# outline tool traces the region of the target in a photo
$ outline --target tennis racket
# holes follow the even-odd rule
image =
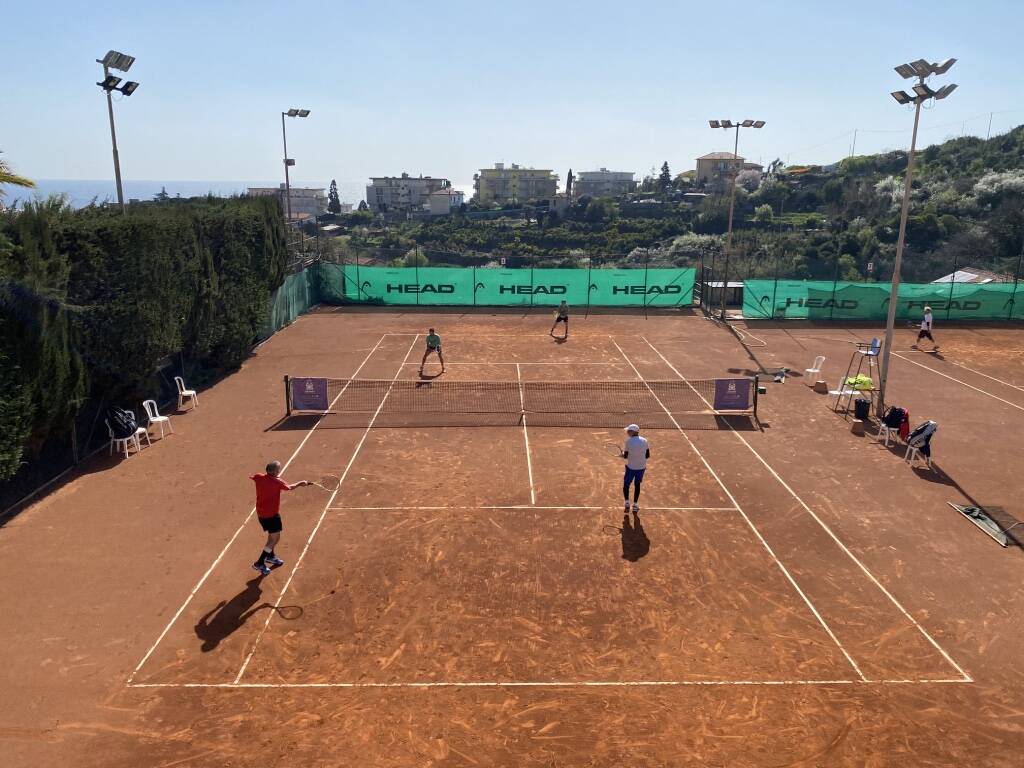
[[[623,455],[621,447],[614,443],[609,442],[605,443],[605,451],[616,458],[623,458]]]
[[[335,492],[340,486],[341,479],[338,475],[328,474],[320,477],[318,480],[310,481],[310,484],[329,492]]]

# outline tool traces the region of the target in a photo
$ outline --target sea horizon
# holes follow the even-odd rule
[[[116,186],[113,179],[35,179],[36,188],[23,188],[0,184],[0,190],[6,194],[2,199],[5,205],[13,206],[16,202],[47,198],[53,195],[64,195],[73,208],[85,207],[93,202],[99,203],[117,201]],[[249,187],[279,187],[284,181],[252,180],[133,180],[123,180],[122,186],[126,202],[131,201],[151,200],[163,191],[172,197],[180,196],[184,198],[202,196],[209,194],[224,197],[245,193]],[[366,183],[347,180],[337,180],[337,185],[340,202],[355,205],[365,199]],[[293,181],[290,185],[294,188],[314,188],[328,190],[330,183],[326,182]],[[466,193],[467,197],[472,194],[472,182],[465,183],[453,182],[455,188]]]

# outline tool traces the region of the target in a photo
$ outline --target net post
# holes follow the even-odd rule
[[[290,387],[290,379],[289,375],[285,375],[283,378],[285,390],[286,410],[286,418],[291,416]]]
[[[754,391],[753,392],[753,414],[755,419],[759,424],[758,411],[758,403],[759,381],[759,375],[755,374],[753,378]]]

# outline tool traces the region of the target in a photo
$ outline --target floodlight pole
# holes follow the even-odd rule
[[[721,298],[721,321],[726,322],[726,291],[727,287],[725,283],[728,276],[728,263],[731,251],[733,231],[733,220],[737,179],[740,170],[738,167],[732,177],[729,212],[728,217],[727,238],[725,250],[726,268],[723,276]],[[738,138],[741,125],[738,120],[736,127],[734,146],[734,163],[738,162]]]
[[[120,168],[112,103],[111,90],[105,88],[111,137],[117,196],[122,213],[126,215],[126,207],[124,201]],[[107,65],[103,63],[104,80],[110,75],[109,69]]]
[[[905,177],[903,197],[891,288],[884,343],[882,353],[877,414],[881,418],[884,414],[886,389],[890,360],[890,354],[893,338],[895,318],[898,304],[898,290],[900,283],[901,264],[904,249],[913,174],[916,145],[921,107],[926,98],[920,96],[915,96],[915,114],[911,144],[909,152]],[[925,78],[920,75],[918,83],[923,85]]]
[[[286,113],[282,111],[281,115],[284,152],[284,163],[286,183],[286,195],[287,217],[289,225],[292,219],[292,214],[290,192],[289,163],[287,150],[286,129],[286,125],[285,121]]]

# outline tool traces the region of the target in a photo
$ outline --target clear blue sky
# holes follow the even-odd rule
[[[298,180],[353,180],[405,171],[468,181],[476,169],[502,161],[566,171],[606,167],[643,173],[667,159],[674,172],[693,167],[695,157],[709,151],[731,149],[729,134],[706,127],[708,118],[765,119],[766,128],[742,132],[740,154],[757,161],[828,162],[848,154],[852,130],[859,127],[858,153],[908,145],[912,115],[887,94],[905,85],[891,67],[906,60],[957,57],[960,61],[942,81],[958,82],[959,91],[922,116],[924,144],[966,132],[985,135],[990,110],[995,133],[1024,121],[1024,6],[1016,2],[898,2],[731,2],[480,2],[225,2],[6,3],[0,91],[0,148],[16,170],[35,178],[108,178],[111,171],[107,118],[94,61],[112,47],[138,57],[129,77],[142,83],[136,94],[115,104],[123,171],[126,179],[273,179],[281,175],[280,111],[291,106],[311,108],[310,119],[289,121],[289,142]]]

